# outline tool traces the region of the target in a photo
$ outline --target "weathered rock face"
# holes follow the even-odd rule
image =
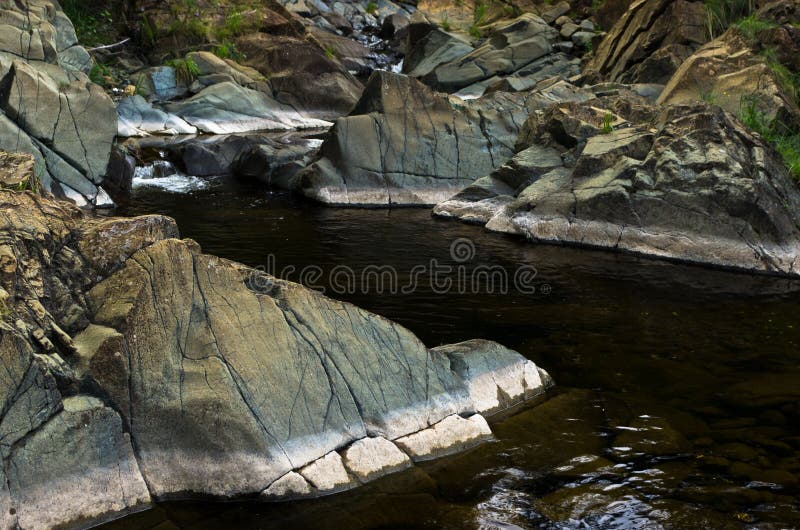
[[[542,394],[550,379],[531,362],[493,342],[475,341],[429,350],[407,330],[387,320],[293,284],[263,276],[244,266],[201,253],[192,240],[178,240],[174,221],[159,216],[93,219],[68,204],[26,193],[0,190],[0,305],[0,358],[4,367],[0,379],[0,528],[83,527],[149,506],[152,500],[207,495],[222,498],[253,496],[275,500],[331,494],[412,466],[414,462],[468,448],[492,436],[484,417]]]
[[[453,92],[498,74],[509,74],[530,63],[550,53],[552,49],[552,44],[558,36],[558,32],[536,15],[526,14],[513,21],[494,30],[487,41],[470,53],[450,62],[440,65],[425,77],[425,81],[433,87],[444,91]]]
[[[743,105],[750,105],[770,120],[777,119],[784,123],[800,123],[800,110],[793,96],[787,92],[774,71],[767,63],[766,59],[750,46],[738,29],[732,28],[718,38],[699,49],[680,66],[663,91],[659,99],[660,104],[684,103],[701,100],[708,100],[737,115],[741,114]],[[794,30],[793,26],[788,26],[790,32]]]
[[[703,2],[680,0],[638,0],[630,5],[598,46],[595,55],[588,64],[586,70],[596,72],[602,79],[627,83],[666,83],[681,63],[699,46],[707,41],[707,16]]]
[[[113,102],[99,87],[91,83],[86,75],[92,64],[87,52],[78,45],[73,26],[54,0],[37,0],[26,4],[5,3],[0,8],[0,109],[0,144],[4,150],[30,152],[36,159],[37,172],[46,189],[74,200],[81,205],[108,206],[111,200],[98,187],[105,172],[116,127]]]
[[[334,58],[327,57],[325,51],[320,47],[297,38],[256,33],[244,36],[237,40],[237,46],[247,57],[245,63],[269,78],[275,99],[301,112],[310,118],[329,120],[343,115],[350,111],[357,100],[362,88],[360,83]]]
[[[536,241],[574,244],[618,250],[648,256],[716,266],[787,275],[800,275],[800,192],[790,178],[779,155],[723,109],[703,104],[669,106],[659,110],[656,118],[630,123],[624,121],[652,116],[654,112],[623,112],[595,101],[596,111],[583,113],[604,116],[603,121],[583,119],[578,112],[571,118],[542,119],[529,129],[535,131],[518,147],[522,149],[508,164],[436,207],[435,214],[484,224],[491,230],[524,235]],[[605,135],[600,125],[605,121],[618,127]]]
[[[505,162],[512,154],[518,128],[532,109],[543,107],[555,100],[580,100],[588,98],[587,93],[562,82],[555,82],[544,88],[527,93],[501,93],[468,102],[434,93],[418,82],[405,76],[376,71],[371,78],[360,101],[349,116],[338,120],[321,147],[319,159],[299,175],[292,186],[308,197],[328,204],[386,206],[394,204],[434,204]]]

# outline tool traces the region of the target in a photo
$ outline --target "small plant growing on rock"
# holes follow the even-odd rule
[[[475,24],[473,24],[469,29],[469,34],[475,39],[480,39],[482,36],[482,32],[480,28]]]
[[[601,134],[610,134],[613,130],[612,121],[613,123],[613,115],[610,113],[606,113],[603,117],[603,121],[601,129]]]
[[[200,69],[194,60],[190,58],[186,59],[175,59],[167,62],[166,65],[172,67],[175,71],[177,79],[187,85],[191,84],[196,79],[200,73]]]
[[[713,39],[724,31],[736,21],[748,16],[755,10],[755,0],[704,0],[706,11],[706,24],[710,39]]]
[[[760,20],[753,14],[738,21],[734,24],[742,33],[744,35],[745,39],[752,43],[752,42],[756,41],[758,34],[763,31],[776,27],[778,26],[774,22]]]
[[[441,21],[440,26],[443,30],[448,32],[451,31],[452,27],[448,18],[446,14]]]
[[[373,16],[377,14],[378,8],[376,3],[374,2],[369,2],[366,7],[365,10],[367,14],[373,15]]]
[[[755,97],[743,97],[741,103],[740,118],[745,125],[762,136],[764,140],[775,148],[783,158],[784,162],[790,173],[796,180],[800,181],[800,135],[778,120],[770,119],[759,108]]]
[[[325,54],[329,59],[333,59],[337,56],[336,55],[335,51],[332,46],[328,45],[324,48]]]

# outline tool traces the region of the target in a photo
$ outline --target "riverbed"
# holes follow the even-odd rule
[[[532,244],[518,238],[489,233],[484,228],[432,218],[428,208],[366,210],[326,208],[232,178],[216,178],[174,193],[163,187],[139,186],[118,214],[164,213],[175,218],[183,236],[195,239],[204,250],[324,291],[407,326],[429,346],[476,338],[493,339],[515,349],[549,371],[558,386],[547,402],[492,425],[497,440],[461,455],[430,463],[353,491],[323,499],[284,504],[184,502],[159,504],[155,509],[109,524],[103,528],[474,528],[780,528],[800,526],[800,406],[800,320],[800,281],[698,268],[605,252]],[[254,275],[254,289],[262,278]]]

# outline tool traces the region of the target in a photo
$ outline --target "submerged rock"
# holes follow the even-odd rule
[[[436,215],[483,223],[491,230],[522,235],[536,241],[563,243],[625,251],[641,255],[716,266],[787,275],[800,275],[800,193],[778,154],[728,113],[718,107],[700,103],[663,107],[652,124],[649,119],[634,122],[653,114],[628,108],[628,122],[611,111],[578,105],[570,118],[551,113],[551,121],[532,116],[530,121],[540,120],[537,126],[525,126],[535,132],[517,147],[522,149],[510,162],[435,208]],[[604,118],[590,123],[593,113]]]
[[[407,330],[383,318],[293,284],[262,275],[242,265],[201,253],[193,240],[178,240],[174,222],[161,216],[127,219],[90,219],[68,204],[25,193],[0,191],[4,243],[0,247],[0,278],[5,296],[0,324],[0,355],[5,368],[0,376],[0,452],[3,459],[0,526],[29,528],[86,526],[146,507],[154,500],[206,495],[225,499],[252,496],[273,500],[318,496],[341,491],[412,466],[412,462],[464,449],[492,435],[483,416],[541,393],[551,382],[533,363],[493,342],[477,341],[429,350]],[[488,399],[493,388],[502,403]]]

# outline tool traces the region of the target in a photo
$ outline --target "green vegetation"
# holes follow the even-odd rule
[[[606,113],[603,117],[603,121],[601,131],[602,134],[610,134],[613,130],[612,121],[613,123],[613,115],[610,113]]]
[[[371,1],[367,4],[365,11],[366,10],[367,14],[373,15],[377,14],[378,8],[376,3]]]
[[[440,22],[440,26],[443,30],[448,32],[451,31],[452,27],[448,18],[446,14]]]
[[[114,85],[116,81],[112,71],[107,65],[96,63],[93,66],[89,74],[89,79],[94,83],[104,87],[108,87]]]
[[[743,123],[759,134],[780,153],[790,173],[796,180],[800,180],[800,134],[779,121],[775,119],[771,120],[762,112],[758,108],[756,98],[743,98],[740,115]]]
[[[711,40],[723,32],[737,21],[749,16],[755,9],[755,0],[705,0],[705,5],[707,17],[707,27]]]
[[[475,24],[473,24],[469,29],[469,33],[472,37],[476,39],[480,39],[482,36],[482,30]]]
[[[218,45],[213,49],[213,53],[217,56],[223,59],[230,59],[239,62],[243,61],[246,57],[243,53],[239,51],[234,43],[226,41]]]
[[[114,21],[109,9],[99,9],[91,7],[85,0],[62,0],[61,5],[64,12],[73,23],[79,41],[83,46],[92,47],[111,43],[114,38]]]
[[[200,69],[194,60],[190,58],[185,59],[174,59],[165,63],[166,65],[171,67],[175,70],[177,79],[187,85],[191,84],[197,77],[200,73]]]
[[[473,21],[475,25],[481,25],[485,23],[487,18],[489,5],[484,1],[480,0],[475,2],[473,10]]]
[[[503,6],[503,12],[505,16],[511,18],[515,18],[519,17],[522,13],[521,9],[515,5],[507,5],[509,4]]]
[[[223,19],[225,20],[221,27],[215,29],[215,36],[218,40],[223,41],[242,35],[245,31],[244,24],[244,15],[239,11],[235,11]]]
[[[336,55],[335,51],[332,46],[328,45],[326,45],[324,49],[326,55],[329,59],[333,59],[337,56]]]
[[[762,31],[776,27],[778,25],[772,22],[760,20],[756,18],[755,14],[753,14],[743,18],[734,24],[742,33],[749,42],[754,42],[756,39],[758,34]]]

